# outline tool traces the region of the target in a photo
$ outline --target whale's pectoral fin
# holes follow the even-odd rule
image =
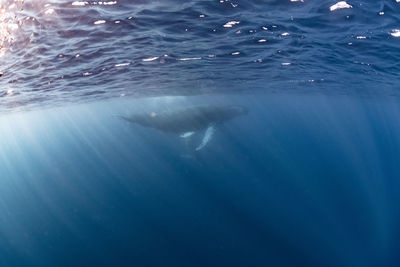
[[[210,125],[206,130],[203,138],[201,142],[197,148],[194,150],[198,151],[205,147],[210,140],[211,140],[213,135],[215,131],[215,129],[214,125]]]
[[[180,137],[183,138],[188,138],[194,134],[196,132],[191,131],[193,132],[186,132],[181,134]]]

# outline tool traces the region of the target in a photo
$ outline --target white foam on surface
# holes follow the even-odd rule
[[[339,9],[352,8],[352,6],[348,4],[348,3],[344,1],[341,1],[331,6],[330,7],[330,11],[334,11]]]

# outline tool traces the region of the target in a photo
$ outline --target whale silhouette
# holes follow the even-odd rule
[[[199,131],[205,130],[204,136],[200,144],[195,150],[201,150],[211,139],[215,130],[215,126],[228,121],[238,116],[247,114],[249,110],[245,107],[236,105],[222,106],[214,106],[208,105],[206,106],[197,106],[172,110],[166,110],[159,112],[152,111],[145,113],[133,114],[129,116],[118,116],[126,121],[146,127],[153,128],[165,132],[178,134],[183,138],[188,138]]]

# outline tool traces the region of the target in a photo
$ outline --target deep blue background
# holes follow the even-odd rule
[[[259,95],[193,97],[118,100],[10,115],[1,119],[2,133],[0,159],[0,208],[2,212],[0,223],[2,265],[81,266],[183,265],[364,266],[394,266],[398,265],[399,225],[400,166],[399,111],[397,99],[283,94]],[[206,103],[234,103],[251,107],[249,114],[218,127],[214,137],[204,149],[195,153],[178,137],[127,123],[111,115],[164,106],[179,106]]]

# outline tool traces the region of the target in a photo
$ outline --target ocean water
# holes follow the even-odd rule
[[[236,1],[225,0],[183,1],[178,0],[152,1],[142,0],[84,1],[2,0],[0,8],[0,266],[400,266],[400,78],[400,2],[395,0],[377,1],[338,1],[284,0]],[[209,113],[192,113],[200,106]]]

